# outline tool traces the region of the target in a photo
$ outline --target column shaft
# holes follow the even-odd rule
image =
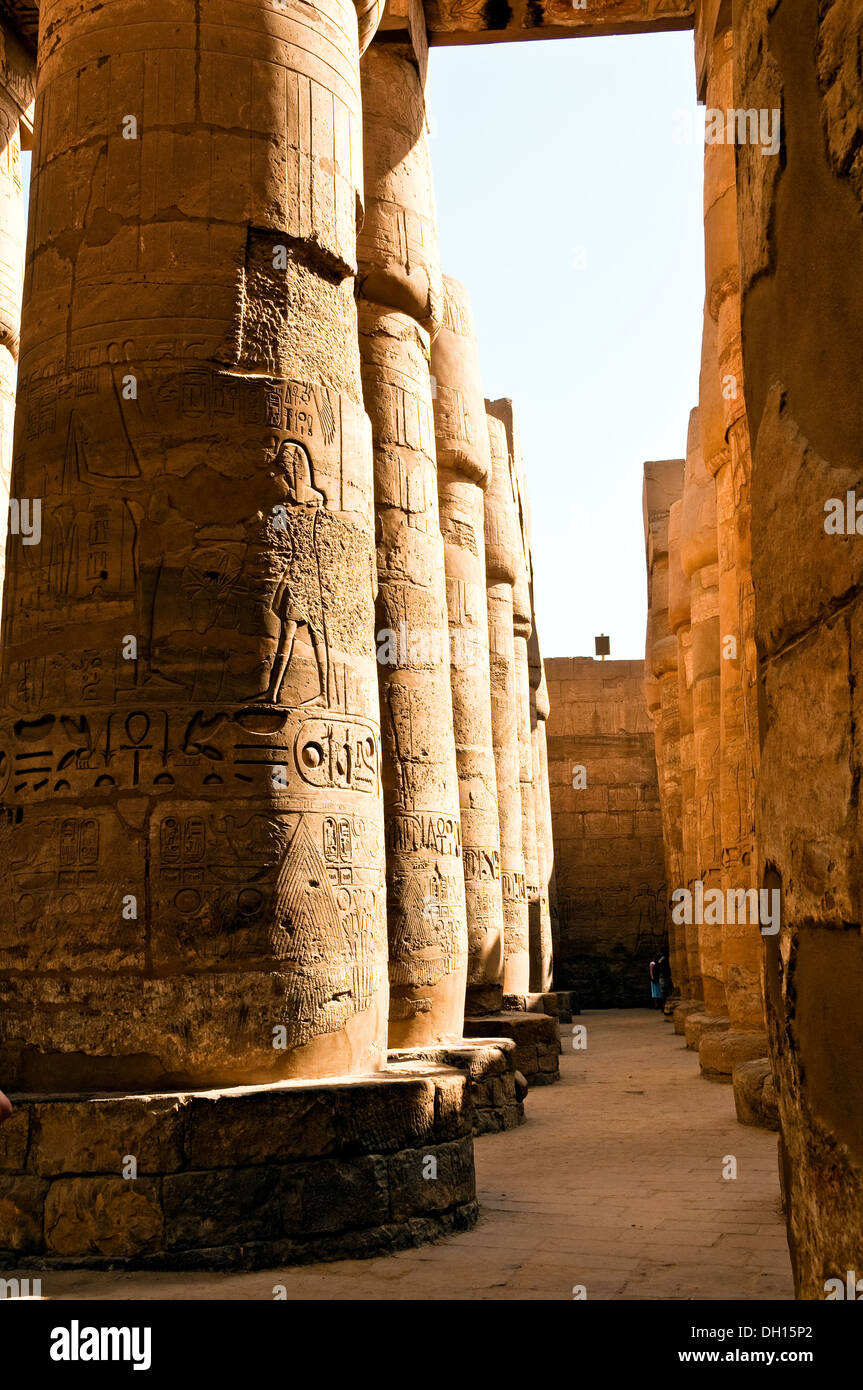
[[[497,403],[487,403],[492,475],[485,497],[485,542],[488,606],[492,729],[498,797],[504,925],[503,991],[524,994],[529,991],[528,908],[522,838],[517,695],[513,622],[513,585],[517,574],[519,540],[516,529],[516,489],[504,423],[492,413]]]
[[[462,285],[446,276],[444,323],[432,349],[440,522],[444,538],[453,718],[460,794],[468,932],[468,1012],[491,1012],[500,1007],[502,997],[503,931],[499,822],[491,711],[484,529],[484,495],[491,473],[488,431],[469,299]]]
[[[32,558],[9,552],[1,678],[10,811],[0,926],[11,1084],[27,1090],[225,1085],[371,1071],[385,1064],[387,1002],[383,822],[373,600],[375,582],[371,438],[362,403],[353,287],[357,208],[362,179],[357,19],[347,0],[278,9],[266,3],[194,7],[182,1],[111,0],[99,6],[44,0],[13,484],[15,495],[42,498],[46,533]]]
[[[387,864],[391,1047],[426,1045],[461,1037],[467,969],[467,936],[458,785],[454,744],[443,541],[439,524],[433,414],[429,361],[430,337],[440,326],[442,291],[427,140],[424,88],[411,46],[374,42],[362,60],[366,216],[358,243],[359,322],[364,394],[374,440],[378,591],[376,609]]]

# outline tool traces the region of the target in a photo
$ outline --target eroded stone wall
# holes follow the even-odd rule
[[[764,158],[756,145],[737,150],[743,368],[751,441],[752,566],[759,675],[760,765],[755,823],[761,883],[781,891],[782,926],[766,943],[767,1012],[782,1131],[789,1234],[799,1297],[823,1299],[825,1280],[859,1270],[863,1203],[863,940],[861,926],[859,790],[863,768],[859,708],[863,639],[863,540],[855,530],[827,531],[828,500],[851,501],[851,518],[863,493],[863,394],[859,388],[863,345],[863,12],[854,0],[748,0],[734,5],[735,105],[782,110],[782,158]]]
[[[658,949],[667,949],[666,878],[654,739],[644,692],[644,663],[640,661],[596,661],[590,658],[552,658],[545,661],[550,710],[547,726],[549,777],[561,946],[554,966],[557,987],[576,991],[582,1007],[631,1007],[649,1004],[648,962]]]

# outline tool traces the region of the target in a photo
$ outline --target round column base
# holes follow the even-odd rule
[[[415,1062],[368,1077],[212,1091],[142,1095],[12,1096],[14,1115],[0,1128],[0,1260],[5,1268],[253,1269],[377,1255],[416,1245],[473,1225],[477,1219],[470,1088],[465,1074],[452,1068]]]

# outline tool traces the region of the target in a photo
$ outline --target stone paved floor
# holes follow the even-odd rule
[[[44,1273],[43,1294],[50,1298],[148,1299],[159,1298],[272,1299],[274,1284],[285,1284],[289,1300],[398,1299],[571,1300],[575,1284],[585,1286],[588,1299],[752,1300],[794,1298],[779,1199],[775,1135],[736,1124],[731,1087],[701,1079],[696,1058],[663,1020],[647,1010],[586,1012],[576,1021],[589,1029],[587,1051],[573,1051],[570,1027],[563,1027],[562,1083],[530,1093],[528,1122],[516,1132],[482,1137],[475,1150],[481,1217],[476,1229],[417,1250],[367,1261],[350,1261],[282,1271],[220,1275],[72,1273]],[[737,1159],[737,1180],[722,1179],[727,1156]]]

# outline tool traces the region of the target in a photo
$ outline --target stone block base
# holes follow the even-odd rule
[[[418,1062],[428,1062],[462,1071],[470,1082],[470,1094],[473,1106],[473,1131],[475,1136],[511,1129],[525,1122],[524,1101],[526,1082],[517,1068],[515,1059],[516,1045],[510,1038],[476,1038],[454,1045],[414,1049],[401,1049],[387,1053],[389,1063],[411,1064]]]
[[[466,992],[465,1011],[473,1016],[499,1012],[504,1007],[502,986],[489,984],[469,985]]]
[[[726,1031],[710,1030],[704,1033],[699,1044],[699,1061],[703,1075],[711,1079],[717,1079],[731,1084],[732,1073],[736,1065],[766,1056],[768,1048],[766,1034],[762,1032],[746,1032],[730,1029]]]
[[[465,1072],[417,1062],[363,1078],[197,1092],[126,1095],[11,1096],[15,1112],[0,1130],[0,1260],[5,1268],[251,1269],[373,1255],[413,1246],[473,1225],[477,1217],[470,1090]]]
[[[703,1033],[715,1031],[727,1031],[730,1027],[730,1019],[726,1016],[714,1015],[702,1011],[689,1014],[685,1021],[684,1030],[687,1050],[698,1051]]]
[[[762,1057],[755,1060],[744,1061],[735,1066],[732,1075],[732,1082],[737,1118],[740,1123],[759,1127],[778,1132],[780,1127],[776,1092],[771,1064],[768,1057]]]
[[[578,1005],[577,996],[574,991],[558,990],[556,994],[558,1005],[558,1017],[560,1023],[571,1023],[574,1017],[578,1016],[580,1012]]]
[[[557,1017],[559,1009],[557,992],[547,993],[529,993],[522,995],[511,994],[503,996],[503,1009],[512,1012],[525,1012],[541,1014]]]
[[[676,1005],[673,1012],[674,1026],[674,1034],[685,1035],[685,1024],[688,1017],[692,1014],[698,1012],[705,1013],[704,1001],[690,1000],[684,1000]]]
[[[554,1083],[560,1079],[559,1059],[561,1047],[559,1022],[556,1017],[524,1010],[505,1012],[498,1015],[464,1019],[464,1038],[487,1040],[501,1038],[511,1039],[514,1044],[514,1065],[523,1075],[530,1087]]]

